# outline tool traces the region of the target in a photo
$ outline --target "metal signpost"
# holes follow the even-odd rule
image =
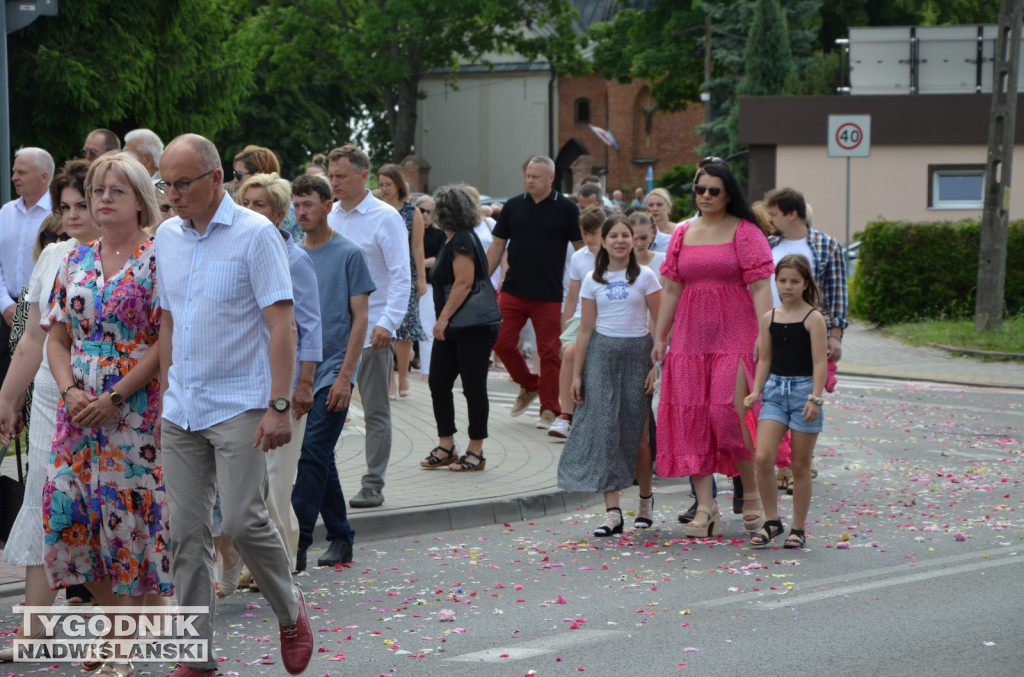
[[[828,157],[846,157],[846,208],[845,241],[844,249],[848,250],[850,242],[851,166],[850,157],[870,157],[870,137],[871,115],[829,115],[828,126]]]

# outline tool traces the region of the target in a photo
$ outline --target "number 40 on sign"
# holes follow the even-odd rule
[[[868,157],[870,153],[870,115],[829,115],[828,124],[828,157]]]

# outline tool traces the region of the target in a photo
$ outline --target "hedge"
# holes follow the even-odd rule
[[[851,281],[851,313],[870,322],[885,324],[926,319],[965,319],[973,316],[977,285],[980,232],[980,221],[916,223],[884,221],[870,222],[859,238],[861,242],[855,276]],[[1024,222],[1013,222],[1009,226],[1004,300],[1007,315],[1017,315],[1024,311]]]

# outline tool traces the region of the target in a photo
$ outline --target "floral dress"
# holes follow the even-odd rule
[[[46,570],[56,588],[109,577],[113,593],[136,596],[151,592],[166,596],[173,594],[167,503],[163,484],[160,452],[156,449],[153,434],[158,414],[159,381],[156,377],[143,388],[125,398],[113,420],[99,428],[81,427],[71,419],[61,398],[57,411],[57,422],[43,494]],[[161,314],[157,296],[154,240],[150,238],[136,249],[120,271],[108,280],[103,276],[99,241],[73,248],[62,263],[54,287],[54,298],[50,316],[56,332],[66,327],[72,337],[71,364],[75,381],[88,393],[98,396],[112,389],[157,341]]]
[[[411,292],[406,313],[401,324],[396,331],[397,340],[412,341],[426,341],[428,337],[422,328],[419,315],[419,298],[416,287],[417,279],[417,272],[414,259],[410,251],[410,261],[412,277]],[[411,239],[411,235],[413,227],[413,221],[416,208],[411,202],[405,202],[399,212],[405,222]]]

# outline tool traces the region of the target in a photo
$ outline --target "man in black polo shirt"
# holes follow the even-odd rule
[[[534,156],[528,161],[525,171],[525,193],[510,199],[505,203],[493,232],[493,239],[487,253],[491,275],[496,269],[508,245],[508,269],[501,290],[499,301],[503,320],[494,349],[521,390],[511,411],[512,417],[521,414],[539,393],[542,413],[536,427],[547,429],[560,412],[558,379],[560,366],[561,303],[563,298],[563,280],[567,243],[578,249],[583,245],[578,223],[579,210],[573,202],[551,188],[555,170],[553,161],[545,156]],[[519,335],[527,320],[531,320],[537,337],[538,350],[541,360],[541,372],[539,376],[531,372],[518,348]]]

